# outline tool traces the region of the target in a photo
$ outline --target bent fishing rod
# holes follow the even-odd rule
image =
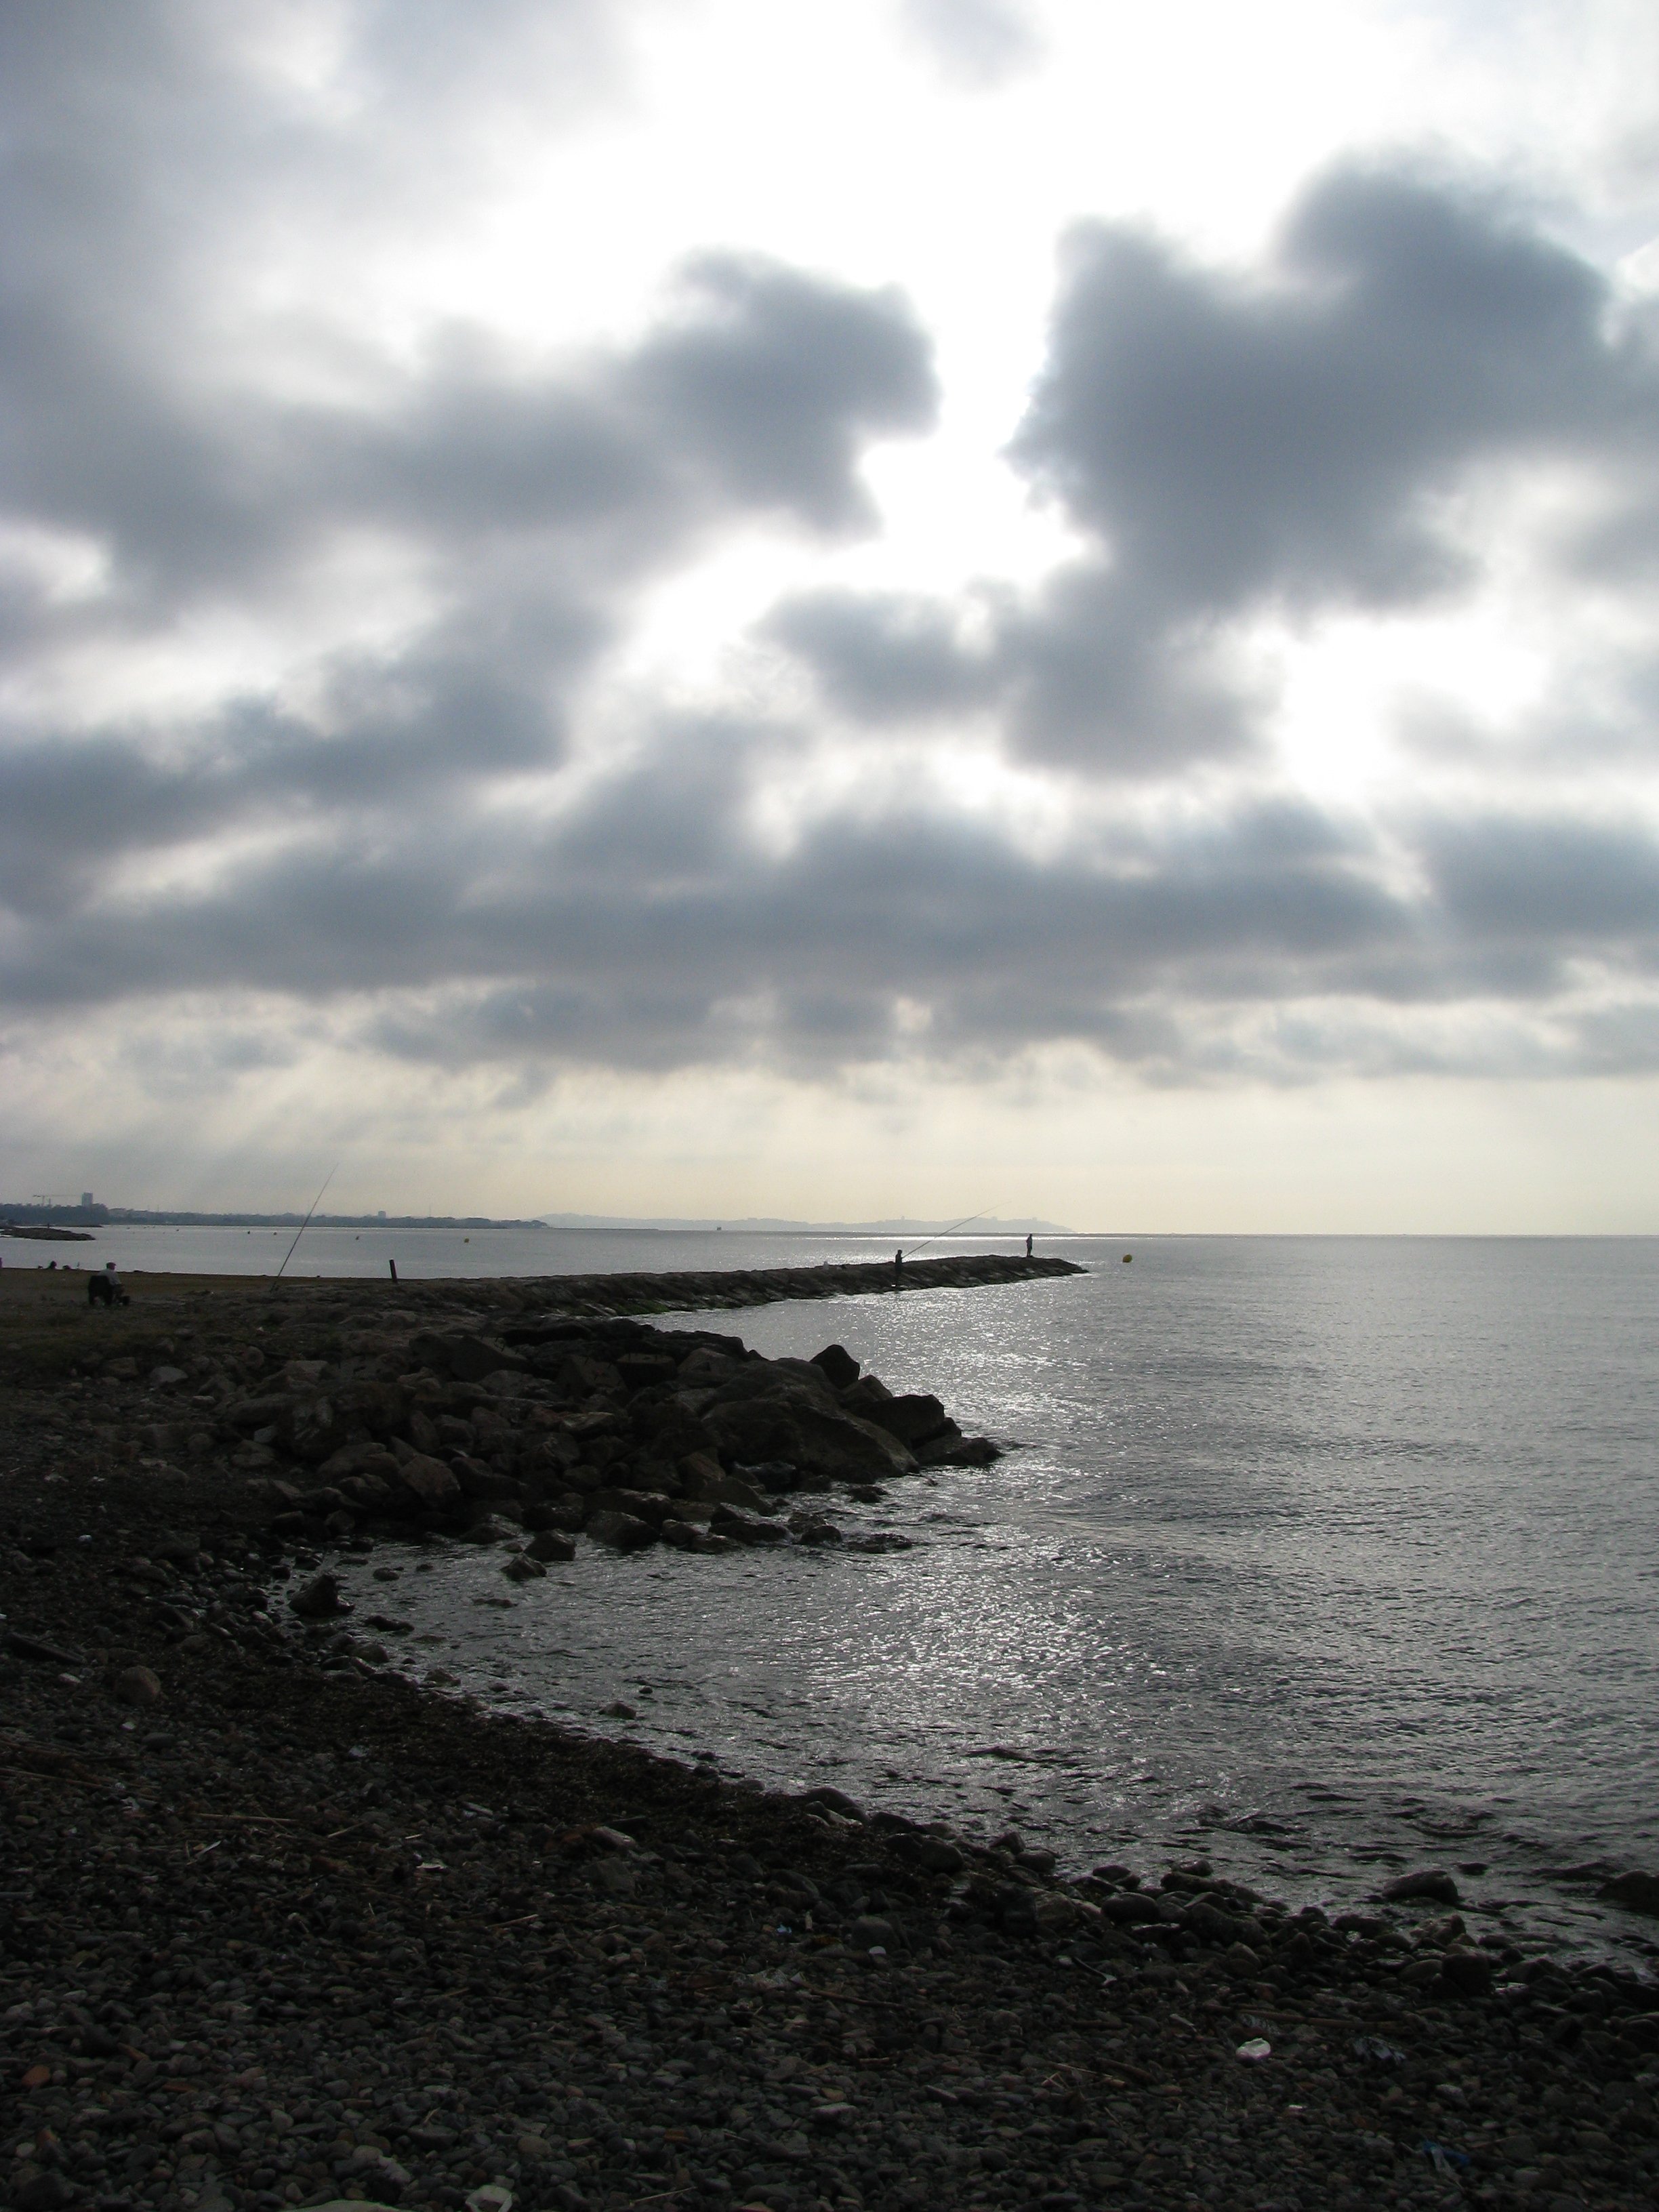
[[[304,1231],[315,1212],[340,1164],[337,1163],[324,1182],[301,1224],[285,1257],[277,1272],[276,1280],[280,1280]]]
[[[991,1210],[987,1207],[953,1224],[946,1231],[936,1233],[919,1244],[910,1248],[909,1256],[913,1257],[929,1244],[951,1236],[961,1229],[985,1217]]]

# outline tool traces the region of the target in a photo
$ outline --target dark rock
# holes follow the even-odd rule
[[[1445,1954],[1441,1965],[1441,1978],[1450,1989],[1463,1996],[1479,1996],[1490,1994],[1494,1980],[1494,1962],[1489,1954],[1474,1950],[1453,1949]]]
[[[461,1502],[461,1487],[453,1472],[440,1460],[415,1451],[399,1458],[392,1486],[395,1501],[419,1513],[442,1513],[452,1510]]]
[[[860,1379],[860,1364],[840,1344],[830,1344],[813,1356],[811,1364],[821,1369],[832,1387],[839,1392],[847,1389]]]
[[[676,1362],[665,1355],[647,1352],[633,1352],[621,1354],[615,1363],[623,1389],[630,1395],[652,1384],[674,1381],[677,1371]]]
[[[534,1534],[525,1548],[526,1555],[532,1559],[542,1562],[569,1562],[576,1557],[576,1547],[568,1535],[561,1534],[550,1529],[544,1529]]]
[[[1596,1893],[1599,1899],[1646,1915],[1659,1916],[1659,1876],[1649,1872],[1633,1870],[1617,1876],[1602,1885]]]
[[[856,1382],[839,1394],[842,1410],[854,1416],[873,1419],[879,1408],[890,1402],[893,1395],[877,1376],[871,1372],[861,1376]]]
[[[697,1453],[681,1462],[682,1494],[688,1501],[726,1504],[757,1513],[763,1510],[767,1501],[754,1485],[736,1474],[725,1471],[715,1460]]]
[[[12,2185],[10,2201],[15,2212],[60,2212],[76,2201],[76,2192],[62,2174],[50,2167]]]
[[[661,1493],[643,1492],[629,1487],[605,1487],[593,1493],[589,1500],[590,1510],[622,1512],[647,1522],[653,1527],[659,1526],[672,1512],[674,1501]]]
[[[159,1703],[164,1696],[161,1683],[152,1669],[143,1665],[135,1665],[125,1668],[117,1674],[112,1685],[113,1694],[124,1703],[141,1706]]]
[[[875,1401],[870,1407],[865,1418],[912,1448],[937,1435],[945,1425],[946,1419],[942,1401],[928,1394],[907,1394]]]
[[[460,1541],[482,1547],[510,1540],[516,1532],[512,1524],[486,1512],[459,1532]]]
[[[425,1332],[410,1340],[410,1357],[434,1373],[447,1376],[459,1382],[478,1383],[489,1375],[505,1371],[523,1375],[532,1371],[526,1360],[473,1334],[441,1335]]]
[[[514,1553],[504,1565],[501,1571],[505,1576],[516,1582],[525,1582],[533,1579],[544,1578],[547,1571],[545,1565],[526,1551]]]
[[[845,1819],[863,1822],[866,1818],[864,1808],[845,1794],[830,1785],[817,1785],[797,1795],[795,1802],[802,1806],[822,1808],[836,1813]]]
[[[1424,1899],[1455,1906],[1462,1901],[1455,1881],[1445,1870],[1425,1870],[1395,1878],[1383,1885],[1379,1895],[1386,1901],[1394,1902]]]
[[[363,1377],[343,1386],[334,1393],[334,1406],[343,1422],[349,1427],[366,1430],[372,1437],[384,1439],[402,1431],[410,1413],[406,1393],[397,1382]]]
[[[317,1575],[289,1595],[288,1604],[296,1614],[307,1620],[322,1620],[349,1613],[354,1609],[351,1604],[342,1597],[338,1578],[331,1573],[324,1572]]]
[[[586,1532],[591,1538],[617,1550],[627,1552],[645,1548],[657,1541],[658,1529],[652,1522],[624,1511],[607,1510],[595,1512],[587,1522]]]
[[[288,1392],[249,1397],[234,1403],[225,1410],[221,1419],[239,1434],[248,1435],[275,1425],[287,1414],[291,1402]]]
[[[924,1466],[984,1467],[991,1465],[1002,1456],[1002,1449],[991,1439],[983,1436],[962,1438],[954,1443],[944,1436],[920,1448],[917,1457]]]
[[[291,1401],[276,1424],[275,1442],[280,1449],[308,1465],[319,1465],[340,1447],[346,1433],[331,1398],[321,1396]]]
[[[787,1542],[789,1531],[781,1523],[763,1518],[744,1514],[728,1506],[716,1506],[711,1522],[711,1533],[740,1544],[758,1547]]]
[[[1153,1899],[1136,1892],[1122,1892],[1103,1901],[1101,1909],[1103,1917],[1122,1925],[1146,1924],[1157,1922],[1161,1917],[1158,1907]]]
[[[842,1529],[822,1515],[798,1511],[791,1516],[788,1525],[791,1532],[801,1544],[813,1548],[841,1545],[843,1535]]]

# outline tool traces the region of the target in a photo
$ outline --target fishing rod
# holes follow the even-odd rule
[[[953,1224],[946,1231],[939,1232],[911,1248],[908,1256],[912,1257],[933,1242],[940,1241],[975,1221],[985,1217],[991,1210],[987,1207]]]
[[[340,1164],[337,1163],[325,1180],[305,1217],[279,1268],[276,1280],[280,1280],[307,1226],[314,1214]]]

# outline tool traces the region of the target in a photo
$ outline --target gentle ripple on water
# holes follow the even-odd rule
[[[883,1506],[836,1510],[844,1525],[898,1527],[918,1547],[894,1556],[584,1557],[501,1605],[499,1559],[462,1550],[396,1585],[395,1607],[444,1642],[430,1656],[498,1701],[570,1714],[588,1725],[620,1694],[638,1711],[623,1733],[779,1784],[829,1780],[876,1805],[1043,1835],[1071,1861],[1203,1847],[1286,1896],[1357,1897],[1398,1861],[1487,1864],[1466,1887],[1580,1936],[1598,1925],[1585,1888],[1545,1880],[1545,1869],[1591,1861],[1652,1865],[1659,1731],[1655,1338],[1659,1243],[1652,1241],[1170,1239],[1070,1247],[1092,1273],[1016,1289],[802,1304],[702,1317],[773,1355],[841,1341],[894,1387],[934,1389],[965,1424],[1018,1443],[996,1467],[896,1485]],[[1216,1826],[1254,1815],[1280,1825],[1255,1835]]]

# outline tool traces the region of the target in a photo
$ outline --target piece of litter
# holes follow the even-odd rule
[[[1420,2146],[1423,2154],[1427,2156],[1435,2171],[1455,2179],[1455,2169],[1459,2166],[1468,2166],[1471,2161],[1468,2155],[1430,2141],[1425,2140]]]
[[[511,2212],[514,2193],[502,2183],[490,2183],[474,2190],[465,2198],[465,2212]]]
[[[1267,2060],[1271,2056],[1271,2045],[1265,2039],[1258,2037],[1248,2039],[1237,2047],[1237,2057],[1246,2063],[1258,2063]]]

